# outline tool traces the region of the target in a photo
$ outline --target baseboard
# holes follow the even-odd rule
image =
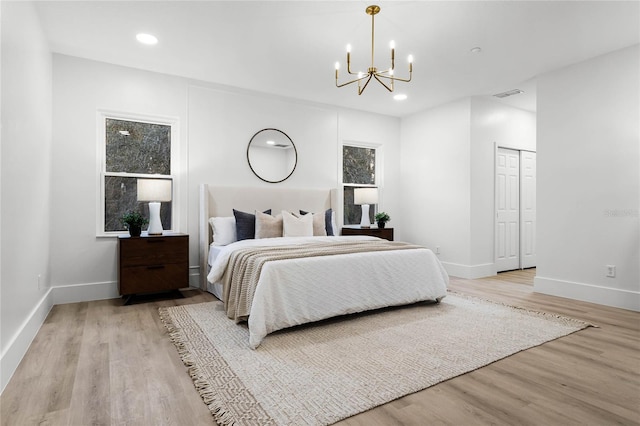
[[[495,263],[493,263],[474,265],[465,265],[447,262],[441,262],[448,274],[451,276],[468,279],[476,279],[497,275]]]
[[[0,394],[3,392],[27,351],[31,343],[37,334],[54,304],[53,288],[50,288],[47,292],[35,306],[10,342],[1,356],[0,365]]]
[[[116,280],[111,282],[104,282],[85,284],[79,284],[52,287],[54,294],[54,304],[61,304],[118,298],[120,297]]]
[[[79,284],[53,287],[54,293],[54,304],[60,304],[119,298],[120,296],[118,289],[117,281],[112,281],[108,282],[103,282],[84,284]],[[199,288],[199,266],[193,266],[189,268],[189,286],[195,288]]]
[[[195,288],[200,288],[200,267],[198,266],[191,266],[189,269],[189,283],[190,287]]]
[[[534,279],[534,291],[540,293],[593,303],[635,311],[640,311],[640,292],[631,291],[582,283],[580,283],[536,276]]]

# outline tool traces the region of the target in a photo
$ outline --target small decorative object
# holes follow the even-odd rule
[[[385,212],[380,212],[375,215],[375,219],[377,223],[378,227],[382,229],[385,228],[386,222],[390,220],[390,216]]]
[[[134,211],[130,211],[122,216],[121,219],[127,229],[132,237],[139,237],[141,234],[142,226],[148,223],[147,219],[139,213]]]

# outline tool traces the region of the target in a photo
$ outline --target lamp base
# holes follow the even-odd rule
[[[369,211],[370,205],[368,204],[363,204],[361,205],[362,213],[360,225],[361,228],[370,228],[371,225],[369,215]]]
[[[160,217],[160,212],[161,202],[149,202],[149,208],[150,218],[148,230],[148,235],[163,235],[163,229]]]

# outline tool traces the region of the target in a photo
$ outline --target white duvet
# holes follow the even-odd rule
[[[340,315],[429,300],[440,300],[446,296],[448,276],[442,265],[430,249],[422,248],[404,250],[386,251],[272,261],[265,264],[260,276],[249,315],[250,346],[256,349],[267,334],[288,327],[320,320]],[[376,240],[375,237],[360,236],[336,237],[287,237],[239,241],[224,247],[218,254],[207,278],[212,284],[222,280],[231,253],[235,250],[247,247],[298,244],[310,244],[345,239]]]

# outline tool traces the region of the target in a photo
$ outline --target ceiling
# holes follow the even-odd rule
[[[334,63],[340,60],[344,76],[347,43],[352,44],[352,69],[366,70],[370,65],[371,19],[364,11],[373,0],[363,1],[49,1],[37,2],[37,8],[46,35],[54,52],[299,99],[397,116],[404,116],[463,97],[486,96],[518,88],[526,93],[503,99],[507,104],[535,111],[535,77],[543,73],[612,51],[640,43],[640,2],[580,1],[380,1],[381,11],[375,18],[376,68],[389,68],[389,40],[396,42],[396,75],[403,78],[408,74],[407,55],[414,55],[413,81],[409,83],[396,83],[395,93],[405,93],[409,99],[394,102],[391,93],[373,81],[360,97],[354,85],[335,88]],[[139,32],[153,33],[160,42],[152,47],[139,44],[134,37]],[[470,52],[473,47],[481,47],[482,53]]]

